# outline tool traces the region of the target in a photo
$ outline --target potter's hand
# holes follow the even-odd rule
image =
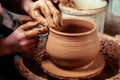
[[[36,22],[29,22],[27,23],[23,25],[22,25],[18,28],[9,36],[5,38],[5,41],[8,46],[9,49],[11,53],[32,53],[32,51],[33,51],[37,48],[39,40],[39,34],[42,34],[47,32],[47,29],[43,28],[34,28],[40,23]]]
[[[32,2],[30,3],[28,7],[27,5],[26,11],[32,18],[38,21],[39,21],[40,24],[46,27],[50,27],[61,26],[62,22],[60,13],[59,12],[53,5],[50,0],[38,0],[34,2]]]

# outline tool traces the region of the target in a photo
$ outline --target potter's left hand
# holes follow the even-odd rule
[[[26,5],[24,4],[25,5],[24,8],[27,13],[34,19],[38,21],[39,21],[39,23],[45,27],[50,27],[61,26],[62,24],[61,15],[59,11],[54,7],[50,0],[38,0],[34,2],[31,1],[31,3],[30,0],[27,1],[30,1],[28,2],[25,0],[25,4],[26,2],[29,4]],[[53,0],[53,2],[57,2],[55,1]]]
[[[28,53],[32,53],[37,48],[39,40],[39,34],[43,34],[48,32],[46,28],[44,27],[40,28],[36,28],[39,23],[37,22],[27,22],[27,23],[22,25],[18,28],[12,33],[8,36],[9,37],[4,38],[4,45],[5,43],[7,47],[5,48],[8,50],[7,54],[18,53],[26,53],[24,54]]]

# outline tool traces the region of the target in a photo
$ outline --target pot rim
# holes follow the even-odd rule
[[[98,31],[96,29],[96,23],[94,21],[87,19],[75,17],[70,17],[72,18],[63,18],[63,20],[73,19],[82,21],[87,22],[93,25],[93,28],[90,30],[85,32],[75,33],[67,33],[58,31],[52,28],[49,28],[51,32],[52,32],[59,35],[66,36],[81,36],[90,34],[94,32],[94,31]]]

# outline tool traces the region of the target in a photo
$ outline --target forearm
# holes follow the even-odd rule
[[[0,39],[0,56],[7,55],[8,55],[12,54],[9,48],[8,47],[7,43],[6,42],[5,38],[1,38],[3,39]]]
[[[21,7],[22,7],[24,11],[28,13],[28,12],[30,5],[34,2],[31,0],[21,0]]]

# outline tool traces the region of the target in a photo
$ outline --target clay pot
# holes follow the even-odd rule
[[[72,69],[80,67],[82,68],[83,67],[91,64],[94,60],[98,54],[100,49],[100,44],[97,33],[96,29],[96,25],[95,23],[91,21],[86,19],[76,18],[64,18],[63,20],[63,24],[65,24],[61,27],[56,28],[58,29],[54,29],[50,28],[50,30],[48,38],[46,45],[46,50],[47,54],[50,58],[51,61],[57,65],[63,68],[68,69]]]

